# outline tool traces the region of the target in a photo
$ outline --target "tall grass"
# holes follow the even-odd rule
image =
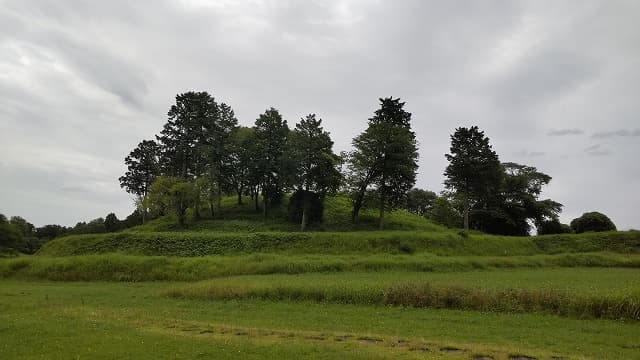
[[[449,286],[437,286],[423,282],[408,282],[394,285],[385,288],[373,286],[368,287],[326,286],[308,286],[297,284],[284,284],[249,286],[240,284],[233,286],[220,286],[213,283],[191,285],[171,289],[165,292],[167,297],[206,300],[227,300],[256,299],[272,301],[305,301],[360,305],[378,305],[423,308],[438,308],[472,310],[490,312],[510,312],[541,313],[582,318],[601,318],[640,321],[640,295],[616,296],[577,295],[569,290],[543,289],[485,289],[473,287]]]
[[[26,256],[10,259],[0,259],[0,278],[40,279],[62,281],[90,281],[94,280],[115,281],[149,281],[160,280],[193,281],[234,275],[267,274],[301,274],[305,273],[371,271],[377,272],[394,271],[433,272],[448,272],[478,270],[556,267],[621,267],[640,268],[640,257],[635,255],[623,255],[610,253],[567,254],[502,257],[476,256],[460,257],[456,256],[442,257],[422,253],[411,255],[388,255],[380,254],[358,255],[309,255],[257,254],[238,256],[178,257],[150,256],[137,256],[114,254],[60,257]]]

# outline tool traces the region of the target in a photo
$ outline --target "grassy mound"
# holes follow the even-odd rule
[[[474,234],[462,236],[454,232],[400,231],[322,232],[255,232],[184,231],[180,232],[123,232],[117,233],[69,236],[56,239],[45,244],[37,254],[48,256],[63,256],[97,254],[117,252],[134,255],[181,256],[231,255],[253,253],[280,253],[299,254],[306,253],[329,254],[362,254],[385,253],[389,254],[424,252],[445,256],[460,255],[501,256],[569,253],[607,251],[621,253],[640,253],[640,231],[598,233],[588,233],[572,235],[549,235],[534,237],[506,237]]]
[[[500,257],[459,257],[455,256],[441,257],[426,254],[389,256],[380,254],[351,256],[345,255],[295,255],[259,254],[240,256],[181,258],[173,257],[135,256],[114,254],[61,257],[22,257],[0,261],[0,278],[13,278],[35,280],[76,281],[152,281],[160,280],[183,281],[201,280],[235,275],[329,273],[363,271],[385,272],[392,271],[433,272],[438,273],[480,270],[527,268],[568,267],[611,267],[640,268],[640,256],[605,253],[589,253],[587,254],[570,254]]]

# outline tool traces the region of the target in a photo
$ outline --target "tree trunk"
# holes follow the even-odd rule
[[[217,193],[217,207],[218,213],[221,213],[221,199],[222,195],[221,188],[222,187],[218,186]]]
[[[463,219],[464,231],[467,232],[469,231],[469,206],[467,201],[465,200],[463,215]]]
[[[304,232],[308,221],[307,216],[308,218],[307,208],[308,210],[308,202],[307,191],[303,191],[303,209],[301,225],[301,231]]]
[[[253,193],[255,205],[255,211],[258,212],[260,211],[259,203],[259,199],[257,187],[255,187]]]
[[[213,199],[210,199],[209,201],[209,205],[210,209],[211,217],[214,218],[214,208]]]
[[[239,187],[237,190],[237,203],[238,205],[242,205],[243,204],[242,199],[242,195],[243,187]]]
[[[267,217],[267,210],[268,202],[267,197],[263,192],[263,217],[266,221]]]
[[[380,206],[379,225],[379,230],[383,230],[384,228],[384,223],[385,203],[385,199],[383,195],[381,194],[380,202]]]

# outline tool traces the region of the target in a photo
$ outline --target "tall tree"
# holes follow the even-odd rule
[[[143,198],[148,192],[149,186],[160,173],[159,160],[159,146],[154,140],[144,140],[137,145],[124,160],[127,166],[127,170],[124,175],[119,178],[120,186],[130,193]]]
[[[255,145],[256,149],[256,169],[259,176],[259,185],[262,192],[264,217],[266,218],[269,205],[277,200],[279,200],[287,184],[285,183],[286,175],[283,170],[283,156],[285,152],[289,130],[287,123],[276,109],[270,108],[256,120],[254,128],[256,141]]]
[[[202,174],[207,164],[208,150],[202,145],[207,143],[207,130],[215,127],[216,120],[219,116],[219,107],[212,96],[206,92],[190,92],[176,95],[176,103],[172,105],[168,113],[168,120],[159,136],[156,136],[161,148],[161,163],[164,175],[175,176],[185,179],[191,179]]]
[[[352,199],[354,207],[352,214],[352,220],[356,219],[368,188],[372,185],[377,195],[380,213],[379,220],[379,228],[383,230],[385,211],[401,204],[402,200],[415,183],[418,165],[417,161],[418,157],[416,137],[410,126],[411,114],[404,110],[405,103],[390,97],[380,100],[380,109],[376,110],[373,117],[369,119],[369,125],[367,129],[353,140],[354,151],[350,154],[349,175],[352,180],[353,185]]]
[[[217,115],[203,124],[204,131],[203,138],[199,140],[198,148],[204,153],[205,161],[205,165],[211,182],[215,184],[217,205],[218,211],[220,211],[220,203],[223,191],[232,189],[233,185],[232,178],[234,170],[232,153],[233,149],[233,134],[238,122],[231,107],[224,103],[214,105],[218,108]]]
[[[462,204],[463,222],[464,230],[469,231],[469,213],[472,206],[477,206],[483,208],[489,207],[492,195],[498,192],[503,174],[501,165],[497,155],[489,143],[489,139],[476,125],[469,128],[462,127],[457,128],[451,138],[450,154],[444,154],[449,163],[444,173],[446,177],[445,187],[453,192],[458,197]]]
[[[242,195],[251,185],[251,170],[253,166],[255,135],[254,129],[240,126],[236,128],[232,135],[230,148],[229,179],[231,186],[237,195],[237,199],[238,205],[242,205]]]
[[[340,184],[341,174],[337,167],[341,159],[332,151],[333,143],[329,133],[321,127],[322,119],[316,119],[316,114],[309,114],[298,123],[290,136],[290,158],[293,162],[294,168],[292,172],[294,185],[297,190],[302,191],[303,200],[301,227],[301,231],[305,230],[308,220],[308,214],[310,202],[309,195],[310,190],[317,193],[323,198],[325,193],[337,190]]]

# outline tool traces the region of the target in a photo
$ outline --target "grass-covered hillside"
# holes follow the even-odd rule
[[[388,214],[386,231],[377,231],[377,211],[365,208],[357,225],[349,222],[349,202],[336,196],[326,203],[323,223],[310,226],[309,231],[299,232],[299,226],[287,220],[285,204],[273,209],[266,221],[251,203],[237,206],[235,198],[226,198],[215,217],[196,220],[191,214],[182,228],[173,217],[164,217],[120,232],[59,237],[45,244],[36,255],[0,259],[0,330],[3,334],[0,349],[5,358],[176,358],[256,359],[273,358],[353,359],[498,359],[509,360],[556,359],[638,359],[640,328],[640,231],[608,232],[520,237],[496,236],[445,228],[402,210]]]
[[[260,212],[256,212],[252,204],[237,205],[235,198],[225,198],[221,210],[214,218],[196,220],[192,218],[185,226],[178,226],[175,220],[169,216],[150,221],[146,224],[115,233],[65,236],[46,243],[37,254],[45,256],[61,256],[115,253],[134,255],[175,256],[237,255],[250,253],[331,254],[410,254],[418,252],[426,252],[437,255],[459,255],[502,256],[604,251],[620,253],[640,253],[640,233],[635,231],[619,232],[551,235],[534,237],[517,237],[495,236],[478,233],[465,234],[456,229],[449,229],[402,210],[393,211],[387,217],[387,231],[377,231],[377,211],[364,208],[357,224],[350,222],[350,208],[347,198],[333,197],[326,201],[323,224],[314,224],[307,232],[299,232],[299,225],[287,220],[285,204],[273,209],[266,221]]]

